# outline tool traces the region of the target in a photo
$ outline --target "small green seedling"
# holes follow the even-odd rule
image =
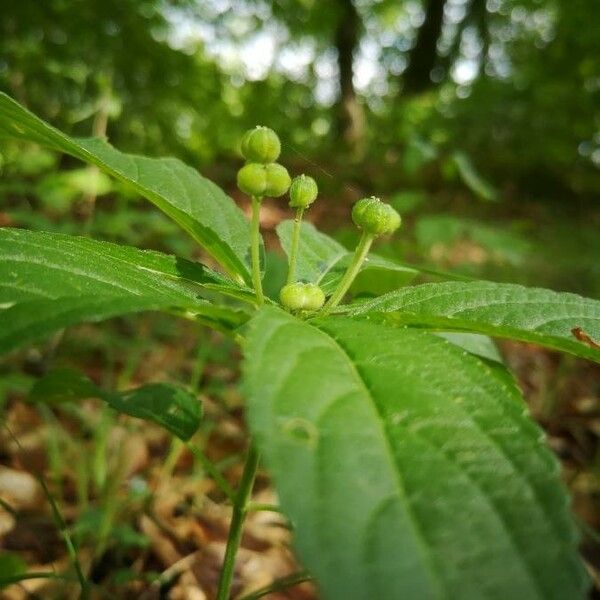
[[[74,139],[51,127],[7,96],[0,93],[0,134],[50,146],[98,167],[152,202],[193,238],[220,267],[218,272],[192,260],[79,237],[6,228],[0,229],[0,351],[10,351],[67,326],[147,310],[159,310],[224,331],[241,343],[244,354],[243,384],[251,440],[240,488],[233,498],[233,517],[217,595],[218,600],[230,599],[236,555],[259,461],[268,470],[280,498],[281,508],[294,525],[297,556],[316,581],[322,598],[333,600],[454,599],[509,598],[558,600],[584,598],[589,582],[577,551],[577,536],[555,458],[545,444],[540,428],[526,415],[521,393],[489,336],[534,343],[600,362],[600,302],[572,294],[486,281],[453,281],[408,285],[417,271],[369,252],[376,238],[393,234],[402,223],[399,214],[375,197],[358,201],[351,214],[362,235],[354,254],[301,219],[319,192],[315,182],[305,175],[291,180],[285,168],[277,163],[281,145],[274,131],[257,127],[244,136],[241,149],[248,162],[238,173],[238,186],[252,198],[252,222],[221,189],[178,161],[125,155],[99,139]],[[154,387],[141,393],[109,395],[106,399],[115,409],[160,423],[179,438],[188,438],[199,425],[200,413],[189,394]],[[263,197],[279,198],[288,191],[296,219],[277,228],[289,259],[289,274],[277,302],[262,291],[260,212]],[[90,382],[74,378],[72,388],[89,390]]]

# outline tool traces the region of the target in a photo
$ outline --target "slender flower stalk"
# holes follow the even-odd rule
[[[358,273],[368,253],[374,239],[379,236],[392,233],[401,225],[401,217],[394,208],[375,197],[360,199],[352,208],[352,218],[354,222],[362,231],[362,235],[357,246],[350,265],[333,294],[325,305],[323,311],[326,315],[333,308],[337,306],[347,292]]]
[[[293,234],[292,239],[289,260],[289,267],[287,281],[287,285],[295,282],[296,271],[298,251],[301,228],[301,224],[304,211],[304,207],[299,207],[296,211],[294,222]]]
[[[252,198],[251,244],[252,279],[255,291],[257,303],[261,306],[264,302],[264,296],[262,286],[260,266],[260,210],[262,198],[254,196]]]
[[[235,500],[222,571],[220,575],[216,600],[229,600],[230,596],[235,564],[235,559],[241,540],[243,524],[247,513],[252,490],[259,462],[259,453],[252,444],[249,449],[240,484]]]
[[[362,234],[360,239],[356,247],[352,260],[345,273],[334,292],[327,302],[324,307],[324,312],[329,312],[332,308],[336,307],[345,295],[359,272],[362,265],[367,256],[375,236],[365,230]]]

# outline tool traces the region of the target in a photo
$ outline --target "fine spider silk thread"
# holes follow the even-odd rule
[[[300,151],[295,147],[291,144],[287,142],[282,142],[282,146],[290,150],[298,156],[304,161],[312,166],[318,170],[327,177],[334,181],[339,180],[334,174],[330,172],[320,165],[312,160],[306,155]],[[354,194],[358,197],[362,197],[363,193],[353,186],[345,182],[344,181],[343,187]]]

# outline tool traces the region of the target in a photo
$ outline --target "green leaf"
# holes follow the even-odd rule
[[[437,332],[437,335],[472,354],[480,357],[486,359],[500,363],[504,363],[496,345],[492,339],[487,336],[478,334],[458,332]]]
[[[482,260],[486,263],[507,264],[519,267],[524,265],[526,259],[531,251],[531,245],[523,236],[514,231],[500,228],[497,224],[493,226],[471,219],[450,215],[439,214],[425,216],[418,219],[415,226],[415,234],[417,241],[423,252],[429,254],[438,253],[450,252],[452,247],[459,242],[466,241],[477,246],[484,251],[482,255],[478,255],[477,260]],[[474,260],[467,255],[460,262],[465,264]]]
[[[488,202],[493,202],[498,200],[498,193],[491,183],[482,177],[475,167],[469,156],[462,152],[458,151],[452,154],[452,159],[463,182],[473,192],[481,199]]]
[[[87,398],[100,398],[116,410],[127,415],[154,422],[182,440],[189,440],[199,427],[202,411],[200,402],[194,395],[175,385],[164,383],[153,383],[123,392],[109,392],[101,389],[82,373],[71,369],[56,369],[37,381],[30,392],[29,397],[30,401],[46,403],[71,402]]]
[[[450,331],[467,331],[531,342],[600,362],[600,350],[577,339],[573,331],[578,328],[595,341],[600,340],[600,302],[569,293],[561,293],[538,288],[528,288],[518,285],[487,282],[445,282],[426,284],[398,290],[377,298],[352,305],[347,312],[352,315],[360,315],[372,313],[385,313],[395,322]]]
[[[541,430],[525,416],[524,404],[514,383],[501,367],[493,367],[431,333],[362,320],[330,317],[308,323],[272,307],[262,309],[251,323],[245,350],[245,383],[249,396],[249,422],[277,488],[283,508],[296,526],[295,541],[301,560],[317,579],[324,598],[351,600],[405,598],[479,600],[483,598],[557,599],[584,597],[586,578],[578,557],[575,536],[555,458],[543,442]]]
[[[319,284],[327,295],[332,293],[352,259],[352,253],[330,237],[316,229],[312,224],[303,222],[298,252],[297,273],[298,280]],[[406,284],[419,273],[415,270],[388,259],[370,253],[351,289],[352,294],[379,294]],[[286,220],[277,225],[277,232],[284,250],[289,255],[291,244],[293,220]]]
[[[11,552],[2,551],[0,554],[0,590],[10,584],[20,580],[21,576],[26,576],[28,565],[19,555]]]
[[[141,195],[150,201],[177,223],[199,243],[231,274],[250,282],[249,259],[250,236],[248,223],[243,213],[220,188],[193,169],[173,158],[149,158],[121,153],[103,140],[94,138],[86,139],[71,138],[40,119],[5,94],[0,93],[0,134],[7,136],[28,140],[71,155],[85,162],[95,165],[107,174],[132,186]]]
[[[97,321],[123,314],[151,310],[177,310],[225,328],[236,327],[247,320],[246,313],[226,307],[217,306],[200,297],[203,288],[242,294],[244,290],[227,283],[223,277],[200,264],[163,254],[77,237],[7,228],[0,228],[0,352],[5,352],[61,328],[84,321]]]

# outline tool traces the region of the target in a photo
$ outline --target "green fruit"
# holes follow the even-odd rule
[[[284,286],[280,292],[280,299],[283,306],[289,310],[294,311],[315,311],[321,308],[325,301],[325,296],[320,287],[314,284],[297,282]]]
[[[374,236],[393,233],[401,225],[401,218],[398,212],[388,204],[384,203],[379,199],[375,197],[360,199],[354,206],[352,212],[352,217],[355,224],[360,228]]]
[[[280,141],[277,135],[272,129],[258,125],[256,128],[249,130],[244,134],[241,144],[241,150],[244,157],[251,162],[266,164],[275,162],[279,156],[281,149]]]
[[[274,163],[265,165],[266,177],[266,182],[265,195],[272,198],[276,198],[285,194],[288,190],[291,183],[291,179],[286,168],[277,163]]]
[[[291,182],[290,177],[286,169],[277,163],[270,164],[248,163],[238,171],[237,178],[237,184],[239,189],[243,192],[251,196],[258,197],[268,196],[274,198],[281,196],[286,193],[289,188]]]
[[[265,166],[257,163],[248,163],[238,171],[237,178],[237,184],[239,189],[243,192],[251,196],[258,197],[263,197],[267,184],[267,176]]]
[[[318,188],[316,182],[312,177],[303,174],[294,178],[291,184],[289,193],[290,199],[289,206],[295,208],[306,208],[316,200],[318,193]]]

